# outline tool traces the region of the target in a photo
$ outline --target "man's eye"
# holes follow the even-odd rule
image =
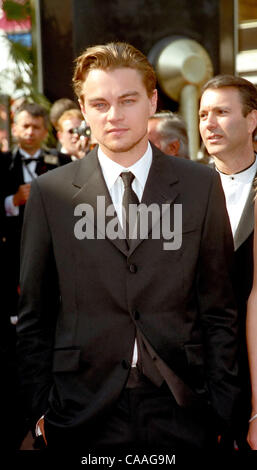
[[[97,109],[102,109],[107,105],[104,103],[95,103],[94,107]]]
[[[135,100],[131,99],[128,98],[128,99],[123,100],[123,104],[131,104],[135,102]]]

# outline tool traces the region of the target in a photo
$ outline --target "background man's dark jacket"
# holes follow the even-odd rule
[[[2,161],[1,173],[0,204],[2,217],[1,220],[1,236],[4,254],[4,261],[1,268],[4,278],[4,283],[5,287],[2,299],[3,310],[9,315],[17,315],[18,297],[18,291],[20,263],[20,245],[21,235],[24,213],[24,206],[20,206],[18,216],[5,216],[4,205],[4,201],[7,196],[15,194],[18,190],[19,186],[25,184],[23,174],[23,169],[22,156],[17,148],[13,151],[2,153],[0,157]],[[41,161],[41,174],[71,162],[71,157],[55,151],[42,149],[40,157]]]

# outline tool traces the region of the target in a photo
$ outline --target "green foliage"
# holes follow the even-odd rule
[[[29,0],[27,1],[23,4],[17,3],[16,1],[8,0],[4,0],[3,3],[2,7],[6,14],[6,18],[9,20],[13,20],[17,21],[25,19],[30,16],[30,2]]]
[[[16,72],[7,69],[1,72],[0,77],[0,93],[1,91],[1,80],[12,79],[16,90],[20,90],[29,101],[34,101],[44,106],[49,111],[52,103],[43,95],[39,92],[33,84],[34,82],[33,78],[35,73],[35,68],[33,58],[32,49],[18,42],[13,41],[5,35],[5,39],[8,43],[9,47],[9,53],[10,57],[16,66]],[[7,20],[11,20],[20,21],[28,18],[31,14],[31,6],[29,0],[23,4],[10,0],[3,0],[2,8],[5,12]],[[25,68],[29,78],[30,79],[25,81],[22,73]],[[50,132],[49,141],[54,140],[54,138]]]
[[[19,63],[23,63],[22,62],[26,64],[31,65],[33,60],[32,56],[32,52],[31,49],[21,43],[10,40],[9,41],[10,46],[9,53],[14,62],[19,66]]]

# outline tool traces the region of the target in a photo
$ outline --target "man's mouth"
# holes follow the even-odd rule
[[[211,143],[215,143],[222,139],[222,135],[216,134],[212,134],[214,135],[211,135],[207,137],[207,141]]]
[[[108,134],[117,135],[121,135],[126,132],[127,132],[128,129],[126,128],[113,128],[107,131]]]

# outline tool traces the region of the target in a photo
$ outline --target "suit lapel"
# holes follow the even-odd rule
[[[91,224],[95,225],[99,238],[103,238],[107,237],[120,251],[127,255],[128,251],[126,240],[120,237],[115,238],[108,236],[108,230],[106,234],[106,229],[109,224],[117,222],[117,227],[114,229],[120,232],[118,233],[123,233],[116,213],[114,209],[110,195],[103,176],[97,156],[97,149],[95,148],[92,152],[79,162],[78,170],[73,181],[73,185],[79,189],[73,198],[73,202],[75,207],[79,204],[88,204],[94,211],[88,211],[87,218]],[[111,215],[106,214],[107,207],[111,210]]]
[[[253,186],[251,189],[248,197],[238,226],[234,236],[234,246],[235,252],[249,236],[252,232],[254,228],[254,202],[255,192]]]
[[[170,171],[171,160],[161,154],[157,149],[153,148],[153,160],[143,194],[141,204],[144,206],[139,207],[137,226],[137,236],[131,240],[129,254],[130,256],[142,242],[153,230],[155,225],[161,223],[161,219],[165,212],[170,209],[170,205],[174,202],[178,194],[178,188],[176,184],[178,179],[175,173]],[[144,210],[151,205],[154,205],[154,209],[147,221],[144,215]],[[138,233],[140,229],[142,233]]]

